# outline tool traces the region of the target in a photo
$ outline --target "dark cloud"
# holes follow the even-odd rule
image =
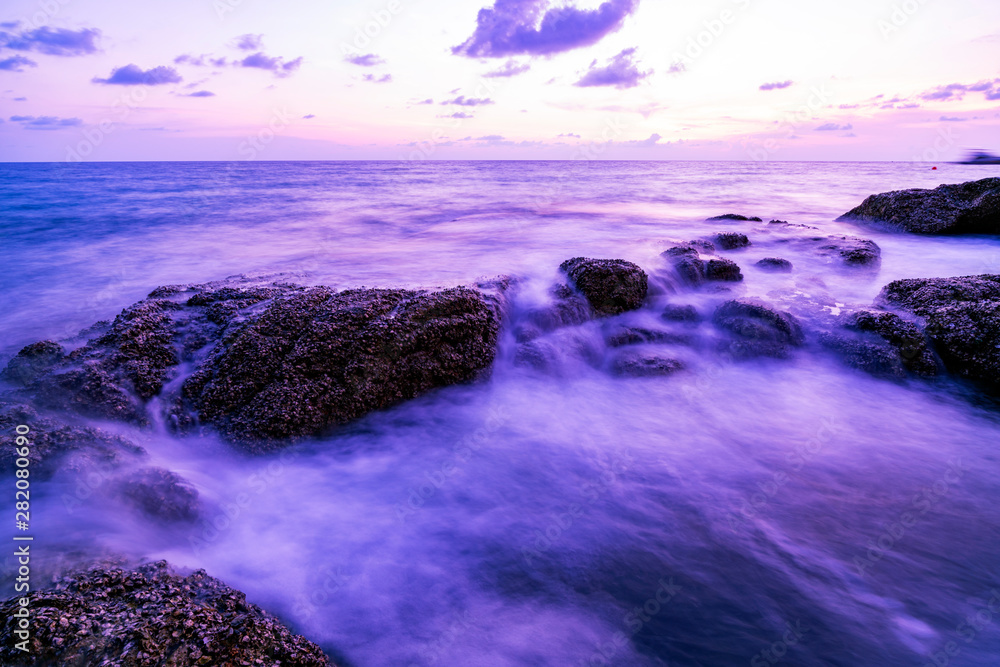
[[[639,0],[607,0],[594,10],[583,10],[569,5],[548,9],[548,0],[496,0],[492,8],[482,8],[477,15],[477,27],[472,36],[462,44],[452,48],[452,54],[470,57],[504,57],[514,55],[549,55],[595,44],[606,35],[619,29],[627,16],[637,8]]]
[[[369,54],[351,54],[346,56],[345,59],[349,63],[364,67],[373,67],[385,63],[385,60],[380,57],[377,54],[371,53]]]
[[[27,58],[20,55],[14,55],[14,56],[1,60],[0,61],[0,71],[4,71],[23,72],[25,67],[37,67],[37,63]]]
[[[515,60],[512,59],[507,61],[501,68],[482,75],[487,78],[510,77],[518,75],[530,70],[530,65],[526,63],[522,64],[518,64]]]
[[[772,82],[763,84],[759,86],[759,90],[763,91],[767,91],[779,89],[784,89],[789,87],[793,85],[793,81],[789,80],[788,81],[778,82]]]
[[[852,124],[840,125],[830,122],[832,123],[827,123],[815,128],[815,131],[849,131],[853,129]]]
[[[7,29],[15,29],[20,26],[21,21],[13,21],[11,22],[0,22],[0,28]]]
[[[262,38],[263,34],[244,34],[236,38],[235,45],[237,49],[250,51],[259,50],[263,48]]]
[[[111,74],[107,79],[93,78],[91,82],[109,85],[158,85],[181,82],[182,78],[173,67],[159,66],[145,71],[133,63],[113,70]]]
[[[209,55],[204,54],[199,56],[195,56],[188,54],[184,54],[175,58],[173,62],[176,64],[185,64],[195,66],[204,66],[223,67],[229,63],[225,57],[221,57],[215,58]]]
[[[363,80],[368,82],[379,83],[387,83],[392,81],[392,78],[390,74],[386,74],[379,77],[375,76],[377,75],[370,74],[363,75]]]
[[[467,98],[464,96],[459,96],[453,99],[441,102],[442,105],[474,106],[494,105],[494,100],[487,98]]]
[[[46,26],[17,34],[5,32],[0,32],[0,48],[22,51],[32,51],[49,55],[60,56],[77,56],[95,53],[99,50],[96,42],[100,35],[100,31],[93,29],[72,30],[61,28],[52,28]]]
[[[962,100],[967,92],[982,92],[987,100],[993,100],[1000,99],[1000,79],[978,81],[972,84],[962,84],[956,83],[939,86],[923,93],[920,97],[925,100],[931,101],[950,100]]]
[[[51,116],[28,116],[16,115],[10,117],[11,122],[20,122],[25,129],[34,130],[55,130],[70,127],[74,127],[82,125],[82,120],[79,118],[62,118]]]
[[[191,93],[184,95],[190,97],[204,98],[205,97],[213,97],[217,95],[212,92],[205,90],[201,90]]]
[[[590,68],[582,78],[573,85],[581,87],[610,86],[620,89],[625,89],[637,86],[641,80],[652,74],[652,70],[644,72],[640,71],[632,59],[635,53],[635,47],[624,50],[615,56],[603,67],[596,67],[597,61],[592,62]]]
[[[257,52],[246,57],[241,61],[239,61],[239,66],[246,68],[254,68],[266,70],[273,72],[277,77],[285,77],[298,70],[302,63],[303,58],[299,57],[286,63],[282,57],[274,57],[268,56],[262,52]]]

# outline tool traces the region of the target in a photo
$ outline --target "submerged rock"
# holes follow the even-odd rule
[[[730,250],[744,248],[752,245],[750,240],[746,235],[738,233],[721,233],[715,235],[713,238],[714,243],[720,248],[724,250]]]
[[[567,274],[574,285],[587,299],[594,311],[601,316],[614,315],[640,308],[645,300],[648,289],[648,278],[645,272],[636,264],[622,260],[593,259],[578,257],[565,261],[560,265],[560,269]]]
[[[780,258],[770,257],[762,259],[755,263],[755,266],[765,271],[780,273],[790,273],[793,269],[793,264],[788,260]]]
[[[610,347],[621,347],[625,346],[651,343],[660,344],[669,344],[690,345],[694,339],[689,335],[680,334],[659,330],[640,327],[616,326],[610,328],[605,334],[605,342]]]
[[[1000,234],[1000,178],[995,177],[959,184],[944,184],[932,190],[924,189],[912,189],[871,195],[860,205],[842,216],[838,220],[888,224],[906,231],[921,234]]]
[[[705,221],[741,221],[762,222],[761,218],[756,216],[750,217],[744,215],[728,213],[721,215],[708,218]]]
[[[713,323],[719,328],[731,334],[731,340],[723,347],[737,359],[763,356],[782,358],[789,356],[793,347],[801,346],[804,342],[802,330],[796,318],[788,313],[778,311],[765,304],[746,299],[726,301],[718,307],[713,316]]]
[[[838,334],[824,333],[819,336],[819,342],[825,348],[837,354],[845,363],[853,368],[864,371],[876,377],[887,378],[900,378],[905,377],[906,371],[899,355],[896,350],[885,342],[877,342],[859,337]]]
[[[626,352],[616,357],[612,364],[612,370],[615,375],[626,377],[649,377],[670,375],[684,369],[685,365],[681,361],[649,352]]]
[[[122,665],[142,667],[205,665],[294,665],[298,667],[330,667],[334,665],[317,645],[295,634],[267,612],[246,601],[245,595],[198,570],[186,576],[175,574],[164,560],[129,570],[111,567],[100,567],[59,578],[52,587],[28,593],[32,630],[26,653],[16,649],[17,596],[1,604],[3,623],[0,663],[8,667],[39,665]]]
[[[692,324],[702,321],[702,316],[694,306],[690,305],[685,305],[667,304],[661,314],[661,319],[671,322],[678,322]]]
[[[913,373],[924,376],[932,376],[937,374],[937,363],[934,355],[928,345],[927,338],[916,324],[904,320],[894,313],[884,311],[864,310],[847,315],[846,327],[861,332],[869,332],[877,335],[894,349],[904,367]]]
[[[877,300],[880,305],[906,310],[924,318],[927,324],[925,331],[932,341],[947,370],[958,375],[995,386],[1000,385],[1000,275],[985,275],[928,279],[907,279],[895,281],[883,288]]]
[[[161,468],[146,468],[134,472],[120,482],[119,490],[121,495],[150,517],[172,522],[194,520],[198,514],[198,492],[177,474]]]
[[[566,285],[557,285],[550,291],[555,300],[549,305],[532,309],[522,315],[522,321],[517,324],[515,334],[518,342],[527,342],[543,334],[562,327],[582,324],[594,318],[594,313],[586,299]]]
[[[385,289],[361,289],[338,292],[319,286],[271,303],[261,314],[229,334],[183,385],[183,393],[203,422],[214,424],[228,437],[248,445],[318,434],[330,427],[417,396],[432,389],[475,379],[489,369],[494,359],[500,323],[498,313],[481,293],[464,287],[432,292]]]
[[[711,259],[705,265],[704,273],[706,281],[722,281],[739,282],[744,279],[739,266],[733,261],[726,259]]]

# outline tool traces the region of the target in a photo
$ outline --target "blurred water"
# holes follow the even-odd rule
[[[788,360],[735,364],[694,350],[669,350],[688,361],[689,370],[669,378],[615,379],[592,356],[607,355],[598,322],[558,333],[556,371],[546,373],[515,367],[509,334],[490,382],[436,392],[270,458],[243,458],[209,436],[185,439],[115,427],[141,440],[157,464],[175,470],[197,486],[207,508],[195,527],[159,527],[98,492],[71,513],[56,482],[36,509],[46,549],[104,548],[208,570],[358,667],[400,665],[1000,665],[1000,618],[987,607],[1000,583],[999,420],[949,382],[881,382],[809,349]],[[861,235],[880,244],[884,259],[878,271],[850,270],[804,249],[781,246],[765,231],[750,234],[755,246],[732,255],[747,275],[734,294],[761,297],[790,308],[866,306],[884,284],[897,278],[1000,272],[1000,242],[987,238],[929,238],[886,234],[832,221],[873,192],[995,176],[994,168],[872,163],[495,163],[256,163],[0,165],[0,215],[7,269],[0,277],[0,337],[5,358],[33,339],[65,337],[143,297],[156,285],[213,280],[233,274],[283,272],[304,283],[350,286],[446,286],[502,273],[525,277],[517,309],[541,297],[562,260],[577,255],[630,258],[654,273],[665,269],[658,254],[671,243],[746,225],[704,222],[705,216],[733,212],[816,226],[820,233]],[[777,254],[795,262],[794,274],[766,274],[751,267],[754,260]],[[669,296],[707,312],[730,293]]]

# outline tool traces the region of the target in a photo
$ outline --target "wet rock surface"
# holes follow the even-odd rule
[[[725,302],[716,309],[712,321],[720,329],[730,334],[730,340],[723,343],[722,349],[737,359],[743,359],[763,356],[768,357],[784,358],[789,356],[794,348],[804,344],[804,336],[798,320],[789,313],[779,311],[766,304],[748,299],[739,299]]]
[[[595,312],[602,316],[615,315],[640,308],[646,299],[648,288],[648,278],[645,272],[635,264],[624,260],[610,259],[594,259],[578,257],[563,262],[560,266],[560,270],[567,274],[573,284],[585,297]]]
[[[864,310],[848,315],[845,324],[849,329],[876,334],[896,351],[903,366],[908,370],[921,376],[932,376],[937,374],[937,361],[922,330],[915,323],[904,320],[894,313],[884,311]]]
[[[615,358],[612,364],[612,372],[616,375],[623,377],[653,377],[671,375],[685,368],[683,362],[651,352],[628,351],[621,354]]]
[[[765,271],[779,273],[790,273],[793,269],[793,264],[789,260],[773,257],[767,257],[758,261],[753,265]]]
[[[32,591],[29,595],[32,630],[28,654],[15,649],[18,597],[2,603],[3,629],[0,663],[9,667],[27,667],[33,665],[111,665],[129,667],[216,665],[293,665],[303,667],[328,667],[334,665],[317,645],[293,633],[277,619],[247,601],[244,594],[228,587],[200,570],[185,576],[174,573],[165,561],[129,569],[101,567],[60,577],[51,588]]]
[[[735,262],[722,258],[702,259],[698,247],[692,244],[688,244],[671,248],[660,254],[671,263],[679,280],[684,284],[690,286],[698,286],[708,281],[725,281],[738,282],[744,280],[740,268]]]
[[[712,239],[713,243],[722,250],[733,250],[748,247],[753,244],[746,235],[738,233],[721,233],[715,235]]]
[[[216,350],[183,385],[183,394],[203,421],[212,424],[233,440],[250,447],[315,434],[439,387],[477,379],[493,364],[500,324],[496,312],[479,292],[462,287],[431,293],[385,289],[366,289],[337,292],[320,286],[272,303],[261,315],[224,338]]]
[[[912,189],[871,195],[860,205],[842,216],[837,220],[876,223],[920,234],[1000,234],[1000,178],[995,177],[958,184],[945,184],[933,189]]]
[[[726,259],[711,259],[705,265],[704,272],[705,280],[710,281],[718,281],[739,282],[744,279],[739,266],[733,261]]]
[[[130,474],[120,482],[119,493],[127,500],[148,516],[170,522],[191,521],[198,517],[198,492],[177,474],[161,468],[144,468]]]
[[[900,379],[906,376],[906,370],[897,351],[887,343],[875,341],[856,336],[851,336],[840,334],[824,333],[819,336],[819,341],[822,346],[835,354],[850,367],[866,372],[876,377]]]
[[[932,341],[947,370],[957,375],[982,382],[993,387],[1000,385],[1000,275],[985,275],[929,279],[907,279],[895,281],[883,288],[877,300],[878,305],[912,312],[926,320],[925,331]]]
[[[749,217],[741,214],[729,213],[707,218],[706,221],[738,221],[761,222],[763,221],[760,217],[753,216]]]

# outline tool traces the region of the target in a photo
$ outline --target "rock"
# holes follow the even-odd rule
[[[849,314],[846,319],[846,327],[857,331],[875,333],[895,350],[906,369],[916,374],[924,376],[932,376],[937,374],[937,362],[924,334],[915,324],[904,320],[894,313],[883,311],[865,310]]]
[[[198,517],[198,492],[177,474],[161,468],[146,468],[134,472],[119,482],[120,495],[150,517],[170,522],[192,521]]]
[[[1000,234],[1000,178],[994,177],[960,184],[944,184],[932,190],[916,189],[888,192],[869,196],[862,204],[842,216],[837,220],[881,223],[917,234]]]
[[[671,322],[678,322],[690,324],[700,322],[702,318],[697,309],[691,305],[677,305],[671,304],[666,306],[661,314],[661,319]]]
[[[732,340],[723,347],[737,359],[765,356],[781,358],[789,356],[793,347],[801,346],[804,342],[804,337],[800,326],[795,317],[788,313],[777,311],[765,304],[746,299],[726,301],[718,307],[713,316],[713,321],[716,326],[732,335]]]
[[[135,667],[206,665],[295,665],[299,667],[328,667],[333,664],[317,645],[295,634],[275,618],[246,600],[245,595],[198,570],[186,576],[175,574],[164,560],[129,570],[112,567],[100,567],[62,577],[50,588],[36,589],[27,594],[31,616],[31,633],[27,653],[16,649],[18,596],[0,604],[3,621],[3,644],[0,648],[0,663],[8,667],[26,667],[30,665],[119,665]]]
[[[593,259],[579,257],[564,261],[559,268],[567,274],[574,285],[586,298],[596,313],[603,316],[619,314],[623,312],[640,308],[645,300],[648,289],[648,279],[646,274],[638,265],[622,260]]]
[[[884,342],[878,343],[860,338],[827,333],[819,335],[819,341],[822,346],[835,353],[846,363],[852,367],[866,372],[876,377],[887,378],[900,378],[905,377],[906,373],[904,366],[898,354],[894,348]]]
[[[878,267],[881,262],[881,251],[878,245],[870,240],[847,236],[812,236],[790,240],[795,244],[815,251],[820,255],[834,258],[852,267]]]
[[[359,289],[340,292],[318,286],[270,303],[263,312],[231,333],[183,384],[183,394],[203,422],[213,424],[226,436],[247,446],[274,444],[278,441],[319,434],[328,428],[415,397],[435,388],[476,379],[488,371],[494,359],[500,322],[495,309],[481,293],[462,287],[435,292],[382,289]]]
[[[630,352],[619,355],[612,364],[612,370],[615,375],[626,377],[648,377],[669,375],[685,368],[681,361],[647,352]]]
[[[733,261],[726,259],[711,259],[705,265],[705,279],[709,281],[726,281],[739,282],[744,279],[739,266]]]
[[[751,242],[746,235],[738,233],[719,233],[713,237],[714,243],[720,248],[724,250],[730,250],[744,248],[750,246]]]
[[[8,364],[6,368],[0,373],[0,377],[17,385],[27,385],[37,380],[39,376],[53,368],[65,355],[62,346],[52,341],[40,341],[24,347],[19,352]]]
[[[610,347],[621,347],[631,345],[656,343],[654,344],[670,344],[689,345],[693,342],[691,336],[664,331],[639,327],[616,326],[609,329],[605,334],[605,342]]]
[[[761,217],[749,217],[739,214],[730,213],[708,218],[705,221],[743,221],[762,222]]]
[[[36,410],[29,406],[20,404],[0,403],[0,431],[13,435],[18,425],[26,425],[31,429],[28,435],[30,470],[33,479],[46,480],[59,470],[67,456],[73,455],[83,459],[77,466],[82,468],[105,467],[114,467],[129,459],[146,454],[143,449],[126,438],[95,428],[62,423],[52,418],[40,416]],[[13,446],[0,448],[0,473],[12,474],[15,469],[16,452]]]
[[[884,287],[876,300],[879,305],[905,310],[923,317],[927,324],[925,331],[932,341],[947,370],[960,376],[995,386],[1000,385],[1000,275],[985,275],[928,279],[907,279],[895,281]]]
[[[589,303],[584,297],[576,293],[566,285],[557,285],[550,291],[555,298],[552,304],[542,307],[533,309],[523,314],[522,319],[516,327],[515,336],[519,342],[526,342],[546,333],[562,327],[582,324],[592,319],[594,315]]]
[[[788,260],[780,258],[770,257],[762,259],[755,263],[755,265],[762,270],[771,272],[788,273],[792,272],[793,264]]]

